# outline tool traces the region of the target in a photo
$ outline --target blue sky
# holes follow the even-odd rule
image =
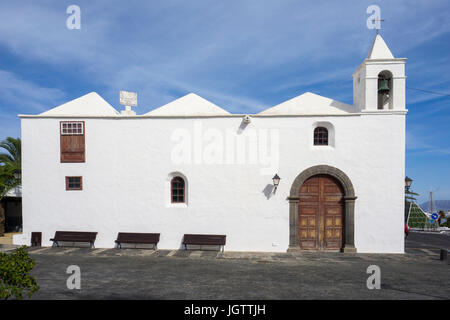
[[[20,122],[16,114],[36,114],[95,90],[117,109],[122,109],[118,102],[118,90],[138,91],[137,113],[142,114],[190,92],[194,92],[233,113],[255,113],[305,92],[309,91],[347,103],[352,104],[352,73],[367,55],[375,32],[366,28],[367,6],[379,4],[383,20],[381,33],[395,57],[407,57],[407,87],[416,88],[450,94],[450,4],[448,0],[360,1],[241,0],[137,1],[79,1],[13,1],[1,0],[0,6],[0,138],[20,136]],[[437,199],[450,199],[450,98],[407,89],[407,143],[406,174],[414,179],[412,189],[421,194],[420,201],[427,200],[429,190],[433,190]],[[81,30],[66,29],[66,8],[73,3],[81,8]]]

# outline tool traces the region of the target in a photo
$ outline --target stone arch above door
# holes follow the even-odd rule
[[[299,192],[300,188],[307,179],[313,176],[321,174],[329,175],[338,180],[344,189],[345,211],[344,239],[345,239],[343,248],[344,252],[357,252],[354,243],[354,206],[356,198],[354,189],[350,179],[344,172],[334,167],[326,165],[318,165],[309,168],[300,173],[295,179],[291,187],[290,194],[288,198],[290,205],[289,204],[290,228],[289,247],[288,251],[295,251],[300,249],[298,239],[298,214]]]

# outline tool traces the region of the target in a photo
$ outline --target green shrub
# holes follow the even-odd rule
[[[21,299],[25,291],[28,292],[28,296],[31,297],[33,293],[39,290],[39,288],[34,277],[28,274],[35,265],[34,259],[30,258],[26,250],[26,246],[18,248],[11,253],[0,253],[0,299],[7,299],[13,296],[17,299]]]

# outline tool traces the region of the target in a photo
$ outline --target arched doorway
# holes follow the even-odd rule
[[[313,228],[310,224],[314,219],[316,230],[314,236],[306,234],[311,239],[319,239],[313,244],[309,244],[311,250],[319,250],[322,248],[328,249],[328,244],[323,239],[327,239],[325,233],[328,229],[330,244],[329,248],[335,250],[340,248],[345,252],[356,252],[354,241],[354,210],[356,197],[352,183],[346,174],[337,168],[325,165],[318,165],[307,169],[300,173],[295,179],[291,187],[289,199],[289,210],[290,228],[289,247],[288,251],[297,251],[305,248],[300,246],[300,226],[299,222],[304,223],[304,219],[300,219],[299,208],[307,208],[311,214],[310,221],[306,225],[306,229]],[[330,205],[329,212],[320,214],[320,205],[322,208],[323,212],[327,211],[327,201]],[[340,234],[341,240],[337,240],[337,231],[339,227],[342,230]],[[320,201],[320,185],[323,189],[322,201]],[[328,216],[329,229],[325,228],[327,214]],[[308,196],[317,202],[311,201],[308,209]],[[310,190],[301,189],[306,182],[308,182],[305,186],[312,189]],[[337,220],[340,215],[341,219],[341,228]],[[321,240],[318,233],[323,232],[323,237]],[[322,223],[322,229],[319,228],[318,222]],[[313,210],[316,210],[317,216],[313,214]],[[313,198],[315,191],[316,199]],[[315,185],[317,190],[313,191]],[[324,201],[324,197],[329,199]],[[341,215],[338,210],[342,210]],[[307,194],[311,191],[311,195]]]
[[[300,188],[299,193],[298,218],[299,224],[298,238],[300,249],[305,250],[339,250],[343,247],[344,193],[343,188],[337,180],[329,175],[316,175],[307,179]]]

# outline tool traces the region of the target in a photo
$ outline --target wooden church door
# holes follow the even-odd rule
[[[343,197],[344,193],[342,187],[333,177],[325,175],[318,175],[310,178],[304,182],[300,189],[299,199],[298,224],[299,228],[298,232],[300,248],[304,250],[338,250],[342,248],[343,232],[343,224],[344,202]]]

